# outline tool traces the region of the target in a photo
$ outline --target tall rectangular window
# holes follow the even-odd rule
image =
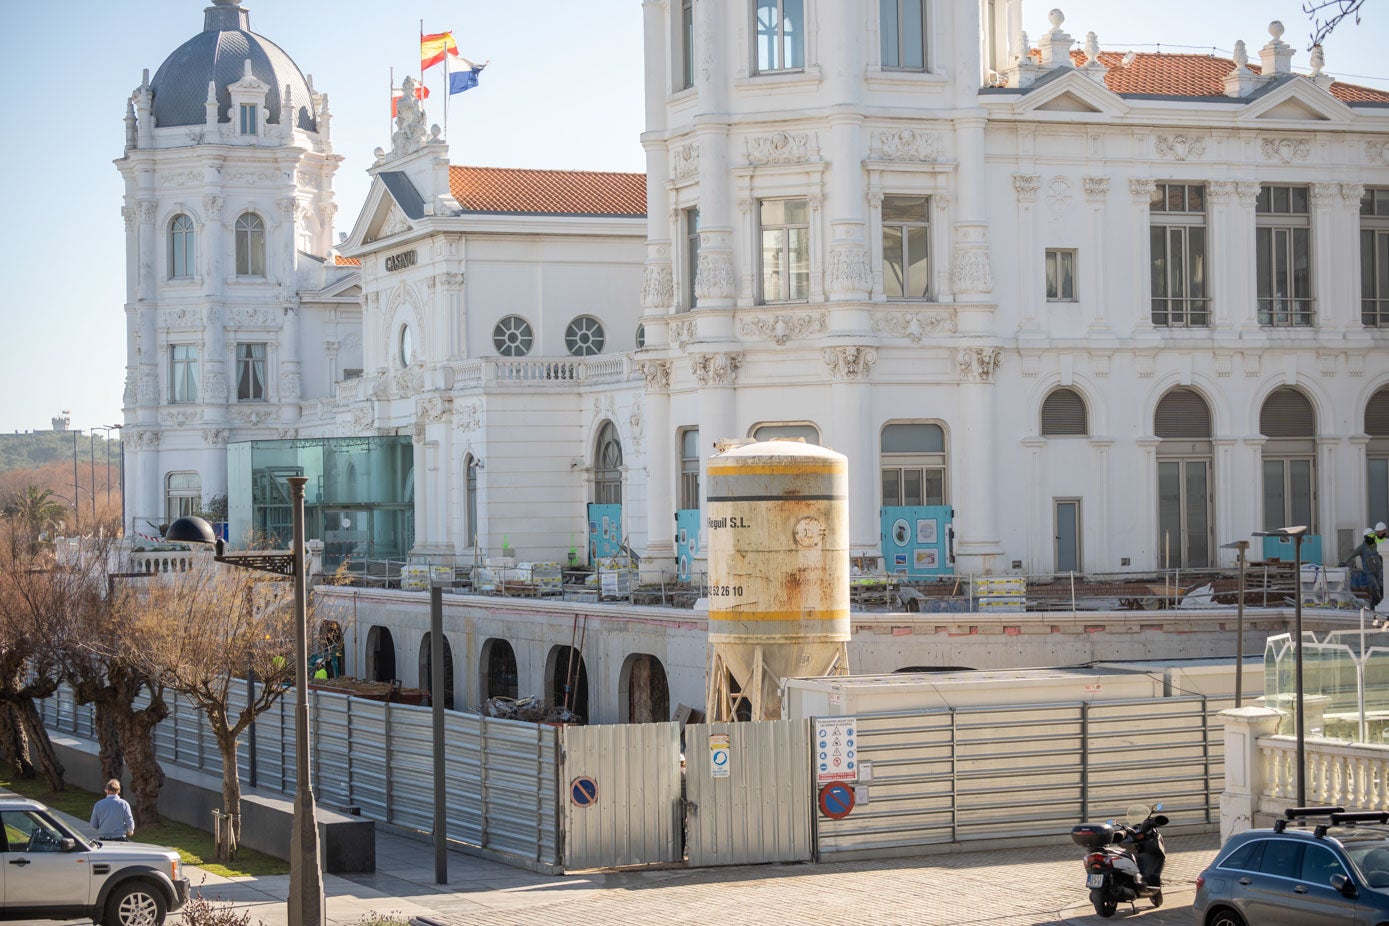
[[[266,343],[238,343],[236,347],[237,379],[237,401],[260,401],[265,399],[265,373]]]
[[[925,0],[879,0],[880,12],[881,66],[886,69],[925,70]]]
[[[805,15],[804,0],[756,0],[754,22],[756,72],[800,69],[804,67],[805,45]]]
[[[1262,461],[1263,473],[1264,530],[1273,530],[1289,525],[1307,525],[1309,533],[1316,535],[1315,512],[1314,460],[1310,458],[1270,458],[1266,456]]]
[[[1076,301],[1075,275],[1076,271],[1076,251],[1068,249],[1048,249],[1045,256],[1046,296],[1047,301],[1058,301],[1065,302]]]
[[[1203,327],[1209,325],[1209,305],[1206,263],[1206,226],[1205,189],[1203,184],[1158,183],[1150,207],[1151,275],[1152,324],[1162,327]]]
[[[170,345],[170,402],[175,403],[196,403],[198,399],[198,347],[191,345]]]
[[[679,509],[696,509],[700,507],[700,479],[699,428],[689,428],[680,432],[680,468]]]
[[[807,300],[809,295],[809,224],[807,199],[762,200],[759,210],[761,237],[761,302],[766,303]]]
[[[684,296],[683,304],[686,309],[693,309],[697,307],[696,281],[698,269],[700,244],[699,227],[699,209],[695,207],[684,210],[685,263]]]
[[[680,58],[676,90],[682,90],[692,87],[694,81],[693,0],[681,0],[680,15],[680,33],[679,40]]]
[[[1360,207],[1361,225],[1362,323],[1368,327],[1389,327],[1389,189],[1366,189]]]
[[[201,507],[200,475],[194,472],[170,472],[166,479],[166,513],[168,522],[171,523],[178,518],[196,515]]]
[[[239,134],[244,135],[258,135],[257,114],[258,107],[254,104],[244,104],[239,105]]]
[[[170,222],[169,241],[169,277],[172,279],[194,277],[196,261],[195,232],[194,225],[190,217],[185,214],[179,214]]]
[[[1314,304],[1312,299],[1309,196],[1306,187],[1263,185],[1256,201],[1256,267],[1259,323],[1267,327],[1312,326]]]
[[[930,295],[929,238],[929,198],[924,196],[885,195],[883,199],[882,214],[883,286],[888,299],[928,299]]]

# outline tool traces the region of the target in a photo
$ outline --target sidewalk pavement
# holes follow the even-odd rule
[[[1095,916],[1085,889],[1080,850],[1069,843],[895,859],[692,869],[672,868],[546,876],[451,850],[448,857],[448,885],[435,886],[433,845],[377,828],[377,872],[324,878],[329,923],[352,926],[370,915],[414,920],[422,926],[536,926],[614,923],[630,926],[685,924],[788,924],[865,922],[926,926],[987,923],[991,926],[1053,926],[1141,921],[1142,926],[1191,926],[1195,876],[1210,862],[1220,842],[1215,834],[1168,838],[1165,903],[1159,910],[1140,900],[1134,913],[1123,905],[1110,921]],[[187,867],[192,888],[207,897],[234,902],[238,913],[249,912],[251,926],[287,926],[288,876],[228,879]]]

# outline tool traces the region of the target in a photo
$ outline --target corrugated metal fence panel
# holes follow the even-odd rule
[[[1144,700],[1058,704],[1013,708],[972,708],[909,714],[864,715],[858,718],[858,764],[871,767],[871,781],[863,782],[869,799],[841,821],[816,815],[818,849],[822,856],[852,850],[897,848],[998,837],[1003,830],[1013,835],[1064,833],[1078,822],[1121,816],[1129,804],[1163,802],[1166,815],[1179,822],[1205,824],[1218,820],[1218,802],[1223,780],[1223,729],[1214,716],[1231,702],[1192,697]]]
[[[493,796],[488,785],[484,749],[484,718],[480,716],[447,712],[445,726],[445,732],[448,749],[446,772],[448,799],[447,810],[449,838],[477,846],[486,846],[488,837],[487,807]]]
[[[391,736],[389,741],[391,822],[427,832],[433,831],[433,789],[432,744],[433,740],[431,709],[412,705],[391,705]]]
[[[314,734],[312,755],[315,793],[320,802],[333,807],[345,808],[352,805],[351,794],[352,755],[351,724],[352,699],[343,695],[315,692],[310,696],[311,724]]]
[[[679,727],[674,723],[564,727],[561,735],[563,761],[560,781],[565,809],[563,865],[567,870],[675,861],[681,858],[680,798],[681,792]],[[576,806],[571,798],[571,782],[582,775],[592,779],[597,784],[596,802],[586,807]]]
[[[350,705],[349,734],[351,745],[350,803],[361,808],[363,815],[377,820],[392,822],[388,801],[391,789],[389,779],[392,747],[390,741],[390,718],[391,706],[381,702],[353,698]]]
[[[686,786],[689,809],[687,819],[689,864],[698,866],[810,860],[812,852],[813,801],[810,770],[811,726],[809,720],[780,720],[757,723],[726,723],[689,725],[685,728]],[[714,778],[709,734],[726,734],[729,738],[728,778]]]

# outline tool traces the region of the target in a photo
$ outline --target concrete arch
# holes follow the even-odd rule
[[[386,300],[377,343],[387,345],[387,369],[399,369],[397,351],[399,330],[402,324],[411,324],[415,337],[415,356],[418,361],[423,354],[427,343],[424,320],[419,307],[424,305],[416,289],[409,282],[400,282],[390,293]]]
[[[1336,422],[1330,399],[1313,378],[1298,374],[1294,382],[1290,384],[1283,379],[1260,381],[1252,397],[1248,408],[1249,434],[1259,435],[1259,420],[1264,405],[1270,396],[1279,389],[1287,387],[1294,388],[1303,394],[1311,403],[1315,417],[1315,432],[1317,436],[1328,433],[1328,422]]]
[[[419,687],[432,692],[432,631],[425,631],[422,637],[418,656]],[[451,644],[444,633],[443,640],[444,683],[444,706],[448,709],[453,709],[455,700],[455,670]]]
[[[1088,423],[1088,438],[1108,434],[1108,411],[1103,399],[1104,392],[1087,376],[1072,374],[1070,383],[1063,383],[1061,373],[1057,372],[1039,378],[1027,395],[1026,406],[1030,418],[1025,438],[1040,438],[1040,423],[1042,407],[1047,397],[1058,388],[1070,388],[1077,392],[1086,404]]]
[[[1353,415],[1350,434],[1359,434],[1364,433],[1364,419],[1366,409],[1371,399],[1380,391],[1389,389],[1389,369],[1363,384],[1355,399],[1355,405],[1352,411]]]
[[[618,688],[620,718],[621,722],[636,723],[662,722],[670,718],[670,703],[669,684],[665,670],[659,659],[652,654],[632,653],[626,657],[620,672]]]
[[[1211,414],[1211,437],[1216,440],[1222,435],[1229,433],[1232,426],[1232,415],[1218,383],[1205,375],[1192,375],[1190,382],[1182,382],[1180,374],[1173,372],[1155,381],[1145,399],[1144,415],[1141,421],[1141,435],[1153,435],[1156,411],[1163,398],[1173,389],[1187,388],[1196,392],[1205,402]]]
[[[395,643],[390,630],[383,625],[374,625],[368,630],[365,658],[366,673],[368,680],[379,681],[390,681],[398,677]]]
[[[556,707],[566,707],[586,721],[590,718],[590,699],[588,673],[582,653],[577,649],[568,645],[554,645],[546,657],[546,701]]]
[[[507,698],[515,701],[519,696],[519,680],[517,660],[515,653],[509,641],[499,638],[490,638],[483,643],[478,663],[479,691],[480,699],[484,701],[494,697]]]

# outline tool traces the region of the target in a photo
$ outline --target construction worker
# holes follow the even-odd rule
[[[1367,575],[1371,609],[1375,609],[1383,597],[1383,589],[1382,557],[1377,548],[1378,535],[1375,528],[1365,528],[1364,539],[1339,566],[1346,567],[1358,557],[1361,561],[1361,567]]]

